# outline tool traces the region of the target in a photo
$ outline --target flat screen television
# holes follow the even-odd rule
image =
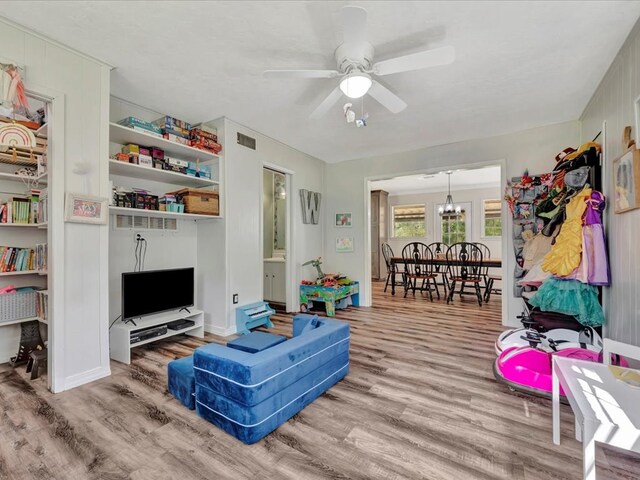
[[[163,312],[185,308],[194,306],[194,267],[184,268],[137,272],[126,272],[122,274],[122,320],[127,320]]]

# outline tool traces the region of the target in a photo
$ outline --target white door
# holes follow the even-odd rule
[[[271,263],[267,262],[264,262],[263,277],[263,299],[266,301],[272,300],[272,279],[273,271],[272,273]]]
[[[272,267],[271,300],[275,302],[282,303],[286,303],[286,283],[285,262],[279,263],[273,263]]]

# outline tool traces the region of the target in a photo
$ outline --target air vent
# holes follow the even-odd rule
[[[177,219],[171,218],[165,218],[164,221],[164,230],[171,231],[176,231],[178,230],[177,223]]]
[[[173,218],[149,217],[143,217],[124,215],[116,215],[115,220],[114,229],[119,230],[156,230],[172,232],[178,232],[178,220]]]
[[[115,228],[118,229],[131,229],[133,226],[133,219],[134,217],[126,215],[116,215],[116,219]]]
[[[134,228],[139,229],[148,229],[149,227],[149,217],[136,217],[138,216],[134,217],[134,223],[133,221]]]
[[[150,218],[149,219],[149,229],[152,230],[164,230],[164,219],[159,217],[152,217]]]
[[[237,135],[237,143],[253,150],[256,150],[256,139],[243,134],[238,132]]]

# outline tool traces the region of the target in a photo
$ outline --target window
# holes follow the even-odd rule
[[[466,241],[466,223],[465,212],[457,214],[454,213],[441,215],[441,225],[442,239],[441,241],[447,245],[451,245],[455,243]]]
[[[502,233],[501,206],[501,200],[483,200],[483,237],[501,237]]]
[[[423,237],[426,235],[425,204],[417,204],[415,205],[400,205],[392,207],[392,220],[393,236],[400,238],[408,238]]]

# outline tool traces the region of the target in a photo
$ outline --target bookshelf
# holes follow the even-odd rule
[[[219,196],[219,215],[169,212],[170,211],[132,208],[110,204],[109,209],[110,216],[123,215],[138,217],[157,217],[181,220],[213,220],[222,218],[222,156],[214,154],[208,151],[177,143],[138,129],[133,129],[111,121],[109,125],[110,141],[109,153],[111,157],[122,151],[123,146],[133,144],[142,147],[155,147],[164,151],[165,157],[188,162],[196,162],[211,169],[211,178],[197,177],[183,173],[130,163],[112,158],[108,159],[110,181],[116,187],[145,190],[160,197],[168,192],[172,192],[185,188],[194,188],[217,192]],[[140,111],[134,108],[125,115],[140,116]],[[163,115],[154,113],[155,119]]]
[[[110,125],[110,142],[116,143],[122,145],[130,144],[131,143],[141,145],[153,145],[164,150],[167,155],[189,161],[194,161],[199,160],[202,162],[217,160],[221,156],[188,146],[176,143],[154,135],[138,131],[112,122]]]
[[[31,223],[7,223],[0,221],[0,246],[13,247],[18,253],[25,248],[23,256],[16,255],[15,260],[21,262],[15,266],[25,270],[0,272],[0,289],[11,285],[19,292],[22,287],[34,287],[40,291],[49,291],[49,276],[46,267],[51,266],[49,262],[38,271],[35,259],[37,245],[51,245],[51,233],[47,222],[49,209],[48,201],[42,201],[47,196],[50,181],[49,168],[55,161],[51,156],[48,137],[52,130],[47,123],[32,131],[36,137],[37,147],[33,149],[34,158],[28,151],[17,151],[17,162],[7,153],[0,155],[0,206],[19,198],[26,198],[28,206],[25,216],[21,220]],[[12,318],[26,311],[31,311],[31,306],[23,310],[25,304],[18,303],[17,310],[12,310],[13,306],[3,311],[8,321],[3,321],[0,317],[0,363],[8,361],[10,357],[16,355],[20,347],[21,325],[29,322],[38,321],[40,325],[40,336],[44,342],[48,342],[50,323],[37,313],[33,315],[33,311],[39,311],[38,306],[43,306],[42,312],[50,313],[48,307],[44,308],[44,302],[48,303],[49,295],[39,294],[36,308],[23,318]],[[40,107],[48,109],[49,105],[45,102],[29,96],[31,111]],[[48,214],[38,219],[36,214],[31,214],[39,210]],[[31,169],[32,174],[25,174],[25,169]],[[20,365],[16,367],[23,370],[25,365]],[[37,200],[35,195],[38,190],[40,194]],[[0,266],[3,259],[0,252]],[[50,386],[50,380],[47,375],[47,381]],[[0,296],[13,294],[5,293]]]

